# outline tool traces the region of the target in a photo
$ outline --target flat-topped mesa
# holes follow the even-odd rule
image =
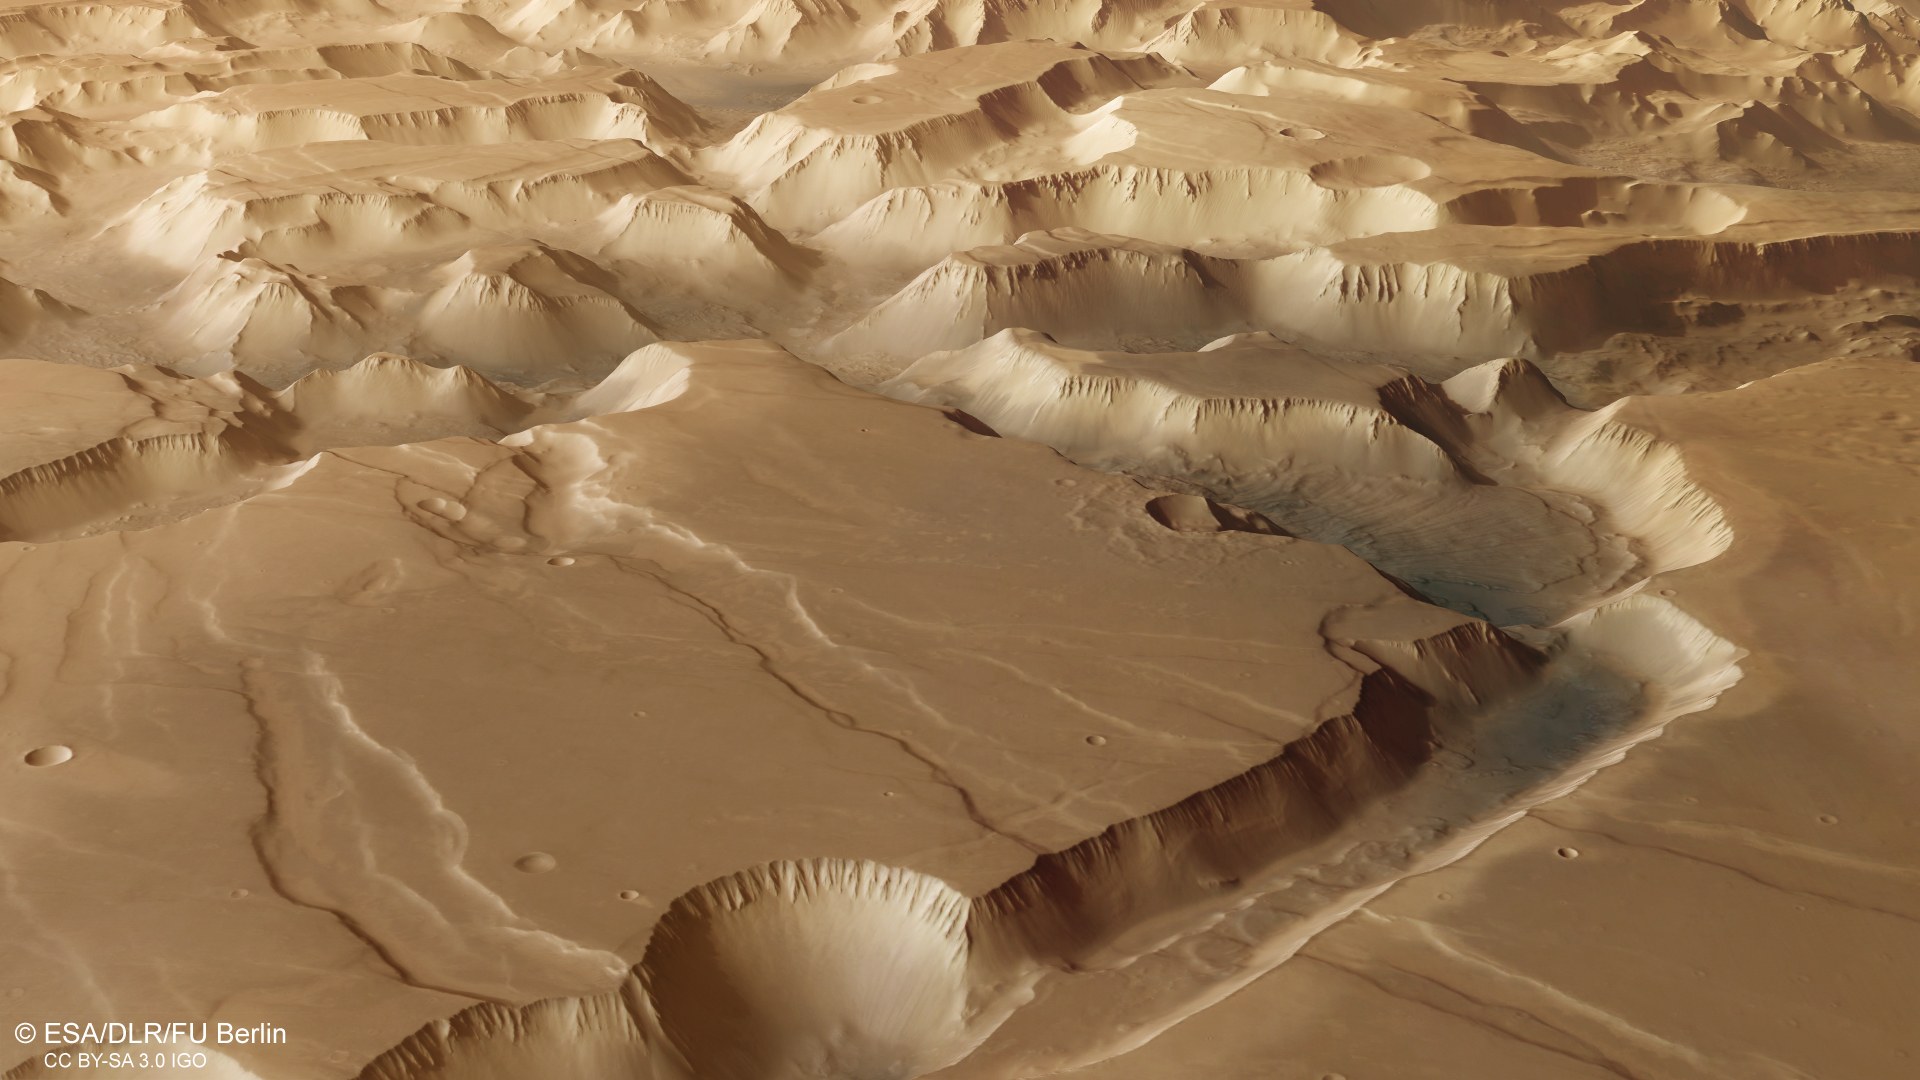
[[[853,360],[876,359],[896,367],[931,351],[964,347],[1013,326],[1040,327],[1064,340],[1106,345],[1152,338],[1195,345],[1248,326],[1230,281],[1237,268],[1225,260],[1207,259],[1188,251],[1072,229],[1024,235],[1013,245],[982,247],[948,257],[866,314],[858,323],[817,346],[823,356]]]
[[[596,217],[633,192],[687,183],[685,174],[636,142],[617,140],[610,142],[507,143],[480,153],[449,158],[440,147],[342,141],[252,156],[168,182],[100,231],[102,239],[157,265],[182,269],[250,240],[263,257],[308,267],[453,247],[464,237],[537,218],[541,236],[588,229]]]
[[[813,72],[870,58],[885,45],[897,14],[892,6],[869,0],[832,0],[803,4],[790,0],[644,0],[634,3],[607,6],[558,2],[520,4],[496,19],[537,48],[555,52],[578,49],[640,67],[700,63],[735,65],[761,70]]]
[[[464,367],[439,368],[404,356],[377,353],[345,368],[314,371],[276,392],[237,370],[195,379],[163,368],[92,369],[27,361],[0,362],[0,389],[58,390],[71,400],[91,403],[78,429],[61,439],[33,429],[0,433],[0,531],[10,540],[57,540],[108,531],[144,529],[245,497],[276,481],[282,468],[332,448],[390,445],[456,436],[495,441],[548,415],[548,396],[507,389]],[[574,403],[563,395],[557,405],[562,414]],[[626,408],[645,407],[646,402],[624,402]]]
[[[1674,449],[1598,415],[1573,410],[1524,360],[1494,362],[1437,386],[1390,367],[1335,361],[1257,334],[1230,339],[1199,353],[1101,353],[1072,349],[1030,332],[1008,331],[965,350],[927,355],[881,389],[904,399],[960,407],[1005,434],[1045,442],[1085,465],[1189,483],[1221,500],[1258,510],[1292,534],[1348,546],[1432,598],[1505,624],[1549,624],[1632,588],[1652,573],[1706,560],[1724,549],[1730,537],[1715,505],[1688,480]]]
[[[1261,258],[1228,258],[1070,227],[1024,235],[1015,244],[980,247],[947,257],[864,314],[856,323],[814,345],[814,353],[830,365],[894,371],[931,351],[965,347],[1009,328],[1034,329],[1075,347],[1153,351],[1192,349],[1221,336],[1262,329],[1336,349],[1362,351],[1449,374],[1490,357],[1538,352],[1529,321],[1516,317],[1515,286],[1506,273],[1467,268],[1442,261],[1373,262],[1317,247]]]
[[[328,276],[311,274],[258,256],[251,242],[198,266],[157,301],[133,313],[148,334],[171,349],[182,369],[202,374],[238,366],[274,382],[287,382],[316,367],[335,367],[376,351],[401,351],[537,381],[562,372],[597,375],[632,350],[661,336],[653,322],[622,298],[629,288],[622,277],[571,251],[530,244],[472,248],[442,260],[415,258],[381,286],[330,285]]]
[[[159,368],[105,370],[49,365],[30,360],[0,363],[0,385],[12,393],[55,391],[87,406],[75,411],[81,424],[71,431],[10,430],[0,437],[0,538],[29,541],[80,535],[117,522],[125,526],[163,518],[172,504],[187,504],[292,460],[267,388],[237,373],[193,380]]]
[[[1444,219],[1433,199],[1406,187],[1392,185],[1363,189],[1330,187],[1311,176],[1312,161],[1291,169],[1191,163],[1181,166],[1115,161],[1071,167],[1019,180],[959,180],[893,189],[873,198],[813,237],[813,244],[844,257],[857,256],[877,270],[897,275],[917,274],[952,253],[990,245],[1013,243],[1025,233],[1075,229],[1202,251],[1277,253],[1305,244],[1331,243],[1348,236],[1433,227]],[[1245,212],[1250,202],[1270,208],[1270,213],[1250,220]]]
[[[1314,59],[1292,58],[1239,66],[1211,82],[1208,88],[1241,96],[1277,97],[1292,101],[1317,99],[1389,107],[1432,117],[1475,137],[1525,149],[1551,160],[1560,160],[1557,152],[1519,121],[1477,91],[1451,79],[1393,68],[1339,65]]]
[[[412,74],[383,75],[356,79],[243,85],[142,114],[126,122],[127,130],[166,132],[178,139],[169,156],[189,160],[233,153],[256,153],[314,142],[366,140],[406,145],[486,146],[511,142],[630,139],[661,153],[702,136],[706,125],[699,115],[640,73],[589,69],[572,76],[535,82],[473,78],[457,81]]]
[[[433,204],[412,191],[350,192],[331,190],[300,193],[263,193],[223,183],[226,178],[202,173],[179,178],[156,190],[101,232],[102,239],[133,255],[181,272],[250,241],[295,260],[333,248],[362,244],[390,251],[427,248],[450,241],[468,227],[461,214]]]
[[[1788,223],[1747,233],[1752,237],[1675,237],[1626,242],[1562,268],[1544,269],[1513,281],[1515,308],[1531,327],[1542,355],[1591,349],[1623,331],[1678,338],[1741,323],[1751,312],[1766,314],[1807,334],[1823,336],[1864,315],[1872,318],[1901,311],[1920,280],[1920,221],[1901,214],[1907,227],[1869,232],[1848,231],[1808,235]],[[1684,374],[1702,389],[1725,388],[1802,363],[1755,349],[1749,355],[1727,357]],[[1768,231],[1788,233],[1789,238],[1769,239]]]
[[[118,437],[73,455],[0,477],[0,539],[16,541],[59,539],[129,516],[129,508],[222,490],[253,475],[257,468],[285,462],[276,445],[255,438],[244,427],[232,426],[208,432],[185,432],[136,438]]]
[[[319,82],[397,75],[430,75],[454,81],[483,77],[476,69],[414,42],[377,41],[355,43],[154,54],[138,57],[78,53],[50,63],[24,65],[13,70],[0,90],[0,112],[18,112],[41,106],[81,118],[125,115],[129,110],[161,108],[209,91],[266,83]]]
[[[1041,130],[1070,129],[1072,118],[1121,94],[1148,87],[1194,83],[1193,76],[1157,57],[1110,57],[1078,48],[1022,42],[902,58],[886,72],[853,83],[817,89],[782,109],[760,116],[725,144],[703,151],[699,165],[715,182],[741,194],[779,228],[817,230],[889,188],[930,183],[963,173],[983,159],[1016,154],[1021,140]]]
[[[1536,139],[1506,132],[1514,144],[1465,134],[1450,123],[1386,101],[1324,93],[1281,96],[1215,88],[1175,87],[1131,91],[1074,118],[1071,130],[1050,141],[1001,140],[997,150],[943,176],[900,181],[823,227],[814,238],[821,247],[881,269],[922,270],[947,252],[1007,241],[1026,231],[1073,227],[1245,257],[1278,254],[1301,244],[1329,245],[1352,239],[1426,231],[1461,221],[1447,207],[1482,190],[1525,191],[1585,180],[1598,186],[1602,175],[1540,156]]]
[[[1797,86],[1766,86],[1760,100],[1743,88],[1702,92],[1676,104],[1674,92],[1664,87],[1639,90],[1620,85],[1541,88],[1481,86],[1481,90],[1507,107],[1533,115],[1541,132],[1581,130],[1615,145],[1631,144],[1674,164],[1657,171],[1671,175],[1690,171],[1725,180],[1772,177],[1796,187],[1845,154],[1847,139],[1912,142],[1920,131],[1849,85],[1811,85],[1800,79]],[[1578,161],[1593,156],[1572,148],[1556,150]],[[1860,102],[1857,111],[1845,108],[1848,95]]]
[[[1374,54],[1352,65],[1363,73],[1451,82],[1469,89],[1517,121],[1530,147],[1557,159],[1670,180],[1707,180],[1797,188],[1899,190],[1911,168],[1907,150],[1920,136],[1911,117],[1916,95],[1909,73],[1917,50],[1911,20],[1830,4],[1766,5],[1753,16],[1725,3],[1684,2],[1545,7],[1510,4],[1464,4],[1460,24],[1444,18],[1430,25],[1479,25],[1473,47],[1443,44],[1428,32],[1374,43]],[[1384,19],[1426,20],[1435,14],[1418,6],[1393,9],[1355,2],[1330,10],[1337,14],[1373,6]],[[1880,144],[1880,152],[1859,153],[1860,144]],[[1837,24],[1816,29],[1830,15]]]
[[[205,27],[190,5],[46,4],[13,5],[0,20],[0,56],[15,59],[81,54],[112,54],[136,56],[177,43],[195,41],[208,43],[219,34]]]

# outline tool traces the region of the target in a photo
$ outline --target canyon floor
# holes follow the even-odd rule
[[[1893,1080],[1920,1074],[1920,666],[1920,10],[1904,0],[391,0],[0,0],[0,967],[8,1079],[119,1074],[265,1080],[1010,1080],[1069,1075],[1110,1080]],[[280,1035],[154,1046],[64,1025],[182,1023]]]

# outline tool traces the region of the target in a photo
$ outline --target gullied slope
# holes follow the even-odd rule
[[[215,1075],[705,1080],[1054,1075],[1119,1056],[1249,984],[1395,883],[1450,862],[1732,686],[1741,650],[1644,586],[1740,544],[1676,446],[1628,424],[1640,395],[1728,389],[1835,356],[1920,356],[1920,19],[1900,4],[1803,0],[906,0],[483,0],[462,4],[101,2],[0,9],[0,348],[0,487],[0,716],[17,736],[1,817],[12,823],[0,964],[42,1021],[109,1012],[288,1024],[292,1043],[212,1054]],[[33,1044],[9,1077],[50,1075]]]
[[[1012,4],[973,0],[896,9],[856,3],[814,11],[761,3],[472,5],[457,14],[354,7],[350,13],[32,6],[12,12],[0,139],[0,258],[32,304],[0,297],[0,330],[19,354],[100,362],[157,361],[205,374],[237,367],[276,384],[387,349],[537,382],[559,366],[590,382],[648,340],[765,336],[865,382],[930,346],[899,323],[942,327],[938,348],[958,348],[1018,325],[1093,348],[1184,349],[1236,330],[1267,330],[1445,377],[1484,361],[1523,355],[1582,406],[1634,392],[1723,388],[1838,353],[1912,348],[1915,141],[1914,20],[1892,6],[1842,15],[1814,3],[1758,6],[1643,0],[1603,12],[1577,5],[1182,4]],[[1013,283],[974,280],[1003,248],[1067,229],[1110,238],[1069,266],[1044,253]],[[498,276],[521,251],[561,269]],[[1077,340],[1074,321],[1125,326],[1109,340]],[[1136,329],[1143,295],[1156,295],[1162,327]],[[463,288],[498,311],[470,318]]]
[[[1042,441],[1089,466],[1155,477],[1258,510],[1295,535],[1345,545],[1436,599],[1505,624],[1548,625],[1634,588],[1654,573],[1705,561],[1724,551],[1732,537],[1711,500],[1689,481],[1675,451],[1599,413],[1570,409],[1537,370],[1522,360],[1489,362],[1436,385],[1399,370],[1325,358],[1256,334],[1223,339],[1197,353],[1086,353],[1022,331],[1008,331],[967,350],[926,355],[885,388],[907,400],[959,407],[1005,434]]]
[[[1109,1056],[1265,970],[1320,927],[1405,875],[1444,861],[1678,715],[1706,706],[1734,675],[1735,650],[1657,600],[1609,606],[1524,645],[1479,622],[1416,602],[1355,558],[1220,510],[1211,531],[1149,489],[1083,472],[1035,447],[977,435],[950,416],[853,392],[764,344],[645,347],[591,392],[530,394],[470,373],[384,356],[274,392],[236,374],[203,379],[14,362],[10,380],[91,404],[62,444],[27,430],[13,437],[1,504],[9,530],[63,565],[130,549],[170,586],[144,625],[183,619],[184,651],[252,717],[267,807],[241,860],[293,912],[327,913],[377,949],[409,1011],[462,994],[489,1002],[451,1024],[438,1022],[369,1066],[366,1075],[507,1076],[516,1060],[564,1061],[581,1075],[732,1076],[983,1068],[1033,1057],[1032,1029],[1071,999],[1129,1000],[1126,1027],[1079,1030],[1048,1069]],[[782,863],[702,886],[677,873],[636,875],[563,842],[516,855],[511,823],[552,795],[543,779],[508,798],[435,744],[386,688],[415,660],[370,644],[393,596],[430,620],[528,588],[526,574],[578,578],[540,621],[562,635],[590,594],[641,608],[657,634],[747,665],[774,701],[921,778],[931,803],[864,843],[847,863]],[[637,985],[569,1003],[548,995],[616,985],[620,959],[590,944],[597,916],[520,913],[555,903],[468,865],[476,858],[537,876],[577,859],[644,899],[673,881],[689,891],[654,928]],[[1006,638],[1006,657],[980,652],[1000,631],[1033,620],[1002,605],[1040,589],[953,591],[1014,554],[1043,582],[1066,565],[1031,561],[1065,542],[1059,558],[1133,585],[1098,624],[1052,630],[1084,642],[1028,671],[1026,636]],[[766,474],[768,441],[794,450],[779,468],[866,478],[867,492],[845,508],[708,500],[713,477],[752,467],[768,492],[801,491]],[[231,562],[180,565],[177,552],[245,538],[256,559],[312,544],[329,553],[286,592],[262,597]],[[1269,903],[1289,914],[1261,925],[1243,962],[1174,975],[1179,942]],[[754,826],[701,841],[709,860],[843,843],[799,816],[776,836]],[[888,863],[952,830],[950,800],[963,810],[966,859],[912,855],[974,880],[974,899]],[[317,604],[318,636],[292,643],[242,611],[286,603]],[[998,781],[1012,762],[1058,739],[1077,744],[1085,766]],[[555,694],[574,677],[544,647],[525,659],[523,694]],[[1124,669],[1147,696],[1180,684],[1179,706],[1135,718],[1111,678]],[[1239,612],[1174,599],[1195,573],[1245,593]],[[69,720],[70,776],[85,776],[103,737]],[[1022,708],[953,725],[988,684]],[[716,670],[633,715],[736,685]],[[576,813],[599,813],[594,783],[627,784],[617,770],[571,783]],[[794,758],[773,799],[823,791]],[[984,552],[964,520],[990,506],[1000,537]],[[895,568],[907,553],[934,574],[904,594]],[[75,821],[109,811],[78,790],[58,804]],[[1296,882],[1337,868],[1346,887],[1300,896]],[[321,798],[320,776],[353,776],[353,801]],[[316,509],[356,506],[353,544]],[[874,468],[868,437],[917,455]],[[1115,774],[1106,746],[1134,745],[1145,757]],[[1197,661],[1164,654],[1168,635],[1214,654]],[[1251,677],[1203,691],[1221,662]],[[666,787],[650,797],[684,805],[698,788]],[[648,738],[695,739],[703,729],[667,726]],[[287,947],[323,948],[322,922]],[[633,738],[590,724],[570,739]],[[1010,477],[1042,505],[1006,501]],[[106,641],[90,664],[127,663]],[[373,638],[411,641],[406,619]],[[152,810],[156,827],[196,806]],[[817,992],[790,992],[804,970]],[[899,940],[873,933],[898,917]]]
[[[1632,601],[1574,621],[1564,641],[1544,655],[1471,625],[1415,643],[1341,639],[1372,667],[1351,714],[1330,720],[1247,774],[1053,855],[970,903],[940,882],[872,863],[775,863],[706,885],[678,899],[654,931],[634,982],[596,999],[540,1002],[509,1018],[487,1005],[419,1034],[368,1067],[368,1080],[407,1076],[486,1077],[519,1054],[560,1063],[579,1076],[713,1077],[1050,1074],[1085,1066],[1135,1047],[1278,965],[1321,929],[1405,876],[1454,860],[1530,806],[1559,794],[1678,716],[1707,707],[1737,676],[1734,649],[1661,601]],[[624,1025],[586,1040],[536,1025],[549,1013],[623,1013]],[[1579,734],[1545,746],[1537,733],[1542,716],[1573,723]]]

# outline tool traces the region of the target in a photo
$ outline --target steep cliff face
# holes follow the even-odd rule
[[[288,1041],[210,1048],[205,1071],[236,1078],[755,1080],[1183,1076],[1838,1078],[1897,1075],[1920,956],[1896,724],[1915,585],[1896,563],[1914,494],[1908,359],[1920,354],[1920,17],[1885,0],[279,0],[0,4],[0,567],[0,997],[26,1022],[168,1018],[285,1026]],[[1633,747],[1726,696],[1755,731],[1680,724],[1695,765],[1663,772]],[[0,1062],[8,1077],[67,1076],[42,1029]],[[1571,969],[1509,950],[1564,938]],[[1743,927],[1745,948],[1670,962]],[[1655,908],[1697,889],[1709,916]],[[1735,989],[1676,996],[1705,971]],[[1456,909],[1422,907],[1439,874]]]
[[[1197,353],[1122,354],[1079,351],[1027,332],[1009,331],[971,349],[927,355],[883,388],[907,400],[959,407],[1005,434],[1042,441],[1087,466],[1160,478],[1257,510],[1294,535],[1345,545],[1429,596],[1504,625],[1552,623],[1635,588],[1653,574],[1706,561],[1723,552],[1732,538],[1715,505],[1688,478],[1676,451],[1599,414],[1571,409],[1537,370],[1522,360],[1486,363],[1436,385],[1394,369],[1322,357],[1258,334],[1224,339]]]

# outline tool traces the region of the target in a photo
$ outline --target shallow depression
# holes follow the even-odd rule
[[[25,764],[35,767],[47,767],[66,763],[74,758],[74,752],[72,748],[64,745],[54,744],[36,748],[26,753],[23,757]]]

